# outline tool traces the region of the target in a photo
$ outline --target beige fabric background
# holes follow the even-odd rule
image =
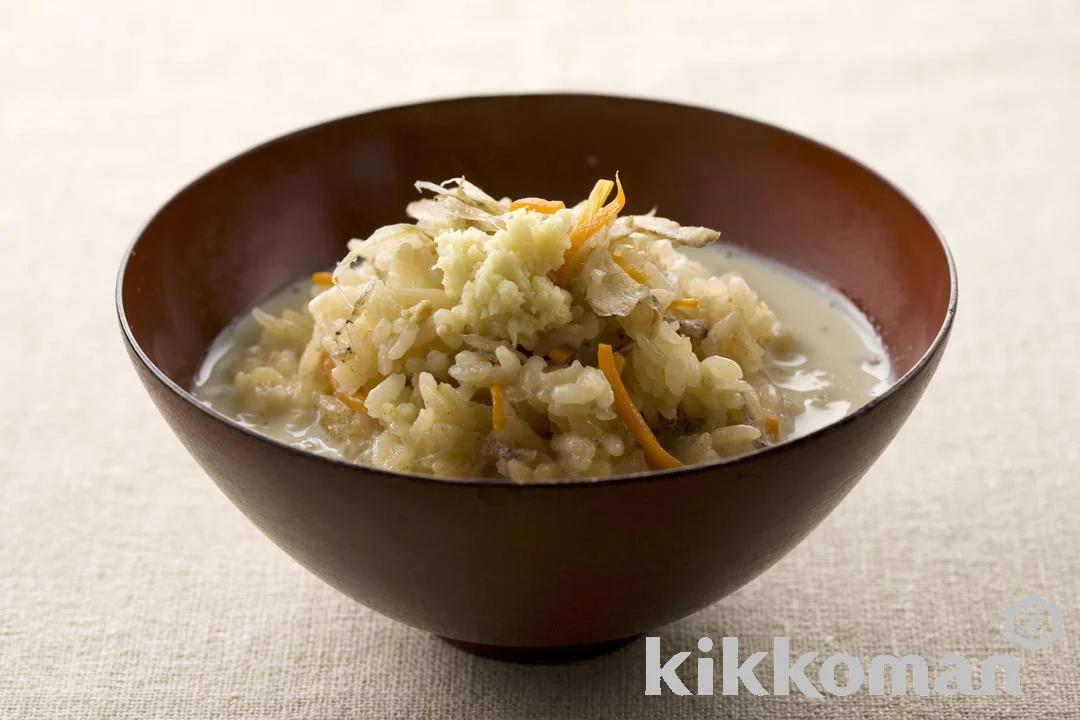
[[[0,285],[0,449],[0,718],[672,717],[969,718],[1080,717],[1080,484],[1077,434],[1080,430],[1080,281],[1080,4],[1075,2],[903,3],[357,3],[340,4],[71,3],[20,0],[0,4],[0,234],[7,281]],[[666,643],[689,649],[699,635],[735,634],[762,650],[774,635],[791,634],[795,648],[859,654],[959,652],[976,659],[1016,649],[1003,638],[1003,608],[1029,592],[1054,600],[1065,610],[1065,640],[1025,657],[1022,698],[795,699],[644,697],[642,643],[595,661],[564,667],[519,667],[475,659],[352,603],[310,576],[269,543],[226,501],[175,440],[144,394],[122,351],[111,295],[120,254],[151,212],[184,183],[219,160],[268,137],[329,117],[402,101],[464,93],[554,88],[588,89],[666,97],[716,106],[776,122],[849,151],[896,181],[925,207],[951,241],[960,271],[961,309],[950,349],[925,399],[889,450],[841,507],[789,557],[733,596],[662,631]]]

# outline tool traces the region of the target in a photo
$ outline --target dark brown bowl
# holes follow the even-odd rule
[[[330,585],[383,614],[476,649],[507,656],[613,643],[684,616],[734,591],[787,553],[832,510],[878,457],[917,403],[941,358],[956,308],[956,275],[945,243],[925,216],[893,186],[863,166],[825,146],[775,127],[716,111],[648,100],[580,95],[463,98],[387,109],[336,120],[266,143],[221,165],[182,190],[152,219],[125,257],[118,279],[117,303],[124,340],[148,393],[186,447],[229,498],[274,542]],[[187,391],[211,341],[239,313],[294,278],[329,265],[343,254],[345,241],[402,218],[404,205],[416,197],[412,181],[465,175],[498,194],[574,198],[617,169],[628,185],[632,212],[658,206],[669,218],[722,229],[724,239],[773,257],[839,287],[878,324],[900,378],[890,390],[844,420],[799,439],[732,461],[598,481],[532,486],[451,481],[372,469],[311,455],[250,432],[201,404]]]

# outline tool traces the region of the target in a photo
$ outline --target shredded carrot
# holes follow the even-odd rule
[[[519,199],[513,201],[510,206],[510,210],[513,211],[520,209],[525,209],[544,214],[551,214],[557,211],[565,208],[565,203],[561,201],[554,201],[533,197],[527,197]]]
[[[765,419],[765,430],[767,435],[771,441],[775,442],[779,440],[780,430],[780,422],[779,418],[770,416]]]
[[[367,414],[367,409],[365,404],[367,396],[359,392],[352,395],[347,395],[343,393],[338,393],[334,396],[352,410]]]
[[[502,386],[498,384],[492,384],[490,389],[492,400],[492,423],[494,431],[500,433],[505,431],[506,427],[506,402],[504,392]]]
[[[329,355],[325,355],[322,364],[323,369],[329,379],[334,397],[351,409],[355,411],[365,413],[367,412],[365,404],[366,396],[359,392],[349,395],[343,392],[337,382],[332,373],[334,366],[333,360]]]
[[[617,189],[616,198],[609,204],[603,205],[611,191],[612,183],[605,179],[598,180],[581,214],[570,231],[570,245],[565,252],[562,266],[558,269],[557,274],[564,273],[576,253],[585,242],[605,225],[615,219],[625,205],[625,194],[617,171],[614,185]]]
[[[634,280],[640,284],[644,284],[647,280],[647,276],[640,270],[635,267],[619,256],[612,256],[612,261]]]
[[[581,215],[579,216],[571,230],[571,234],[593,217],[603,206],[614,187],[612,181],[605,179],[599,179],[596,182],[583,208]]]
[[[598,347],[598,365],[613,389],[616,411],[627,426],[631,434],[644,451],[649,466],[654,469],[662,469],[679,467],[683,464],[671,455],[662,447],[634,404],[622,381],[616,366],[615,356],[610,345],[601,343]]]
[[[615,368],[620,377],[625,367],[626,363],[626,358],[622,354],[618,352],[614,354],[614,358]]]
[[[699,307],[700,301],[696,298],[683,298],[674,300],[670,304],[670,308],[681,309],[695,309]]]
[[[615,183],[617,190],[616,198],[611,202],[587,216],[583,214],[570,232],[572,248],[577,248],[606,224],[615,218],[625,205],[625,194],[617,171]],[[610,188],[610,181],[605,181]],[[605,200],[607,192],[604,196]]]
[[[333,283],[333,275],[329,272],[317,272],[312,274],[311,279],[312,283],[316,285],[331,286]]]
[[[548,355],[549,359],[558,364],[564,363],[571,359],[575,354],[575,349],[567,345],[562,345],[552,348]]]

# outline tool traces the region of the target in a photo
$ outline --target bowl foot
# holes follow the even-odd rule
[[[501,661],[528,664],[553,664],[566,663],[589,659],[614,651],[636,640],[640,634],[599,643],[567,646],[527,647],[492,645],[468,642],[440,636],[442,640],[455,647],[471,654]]]

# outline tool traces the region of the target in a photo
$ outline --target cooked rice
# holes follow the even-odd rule
[[[766,350],[785,335],[776,317],[739,274],[714,275],[676,249],[676,244],[704,245],[719,234],[648,215],[618,217],[590,236],[563,268],[571,233],[586,203],[547,214],[494,199],[462,178],[441,184],[417,183],[435,196],[411,203],[406,210],[416,223],[384,226],[365,239],[349,241],[347,255],[334,271],[332,287],[316,286],[305,312],[286,311],[278,317],[255,310],[262,335],[235,370],[234,390],[244,411],[265,417],[302,408],[316,409],[321,426],[349,460],[388,469],[457,477],[502,477],[524,483],[649,471],[646,455],[615,408],[614,390],[597,364],[598,343],[610,344],[623,360],[622,382],[661,446],[683,464],[702,463],[742,453],[778,439],[791,428],[790,409],[766,376]],[[500,385],[505,401],[505,427],[494,430],[491,386]]]

